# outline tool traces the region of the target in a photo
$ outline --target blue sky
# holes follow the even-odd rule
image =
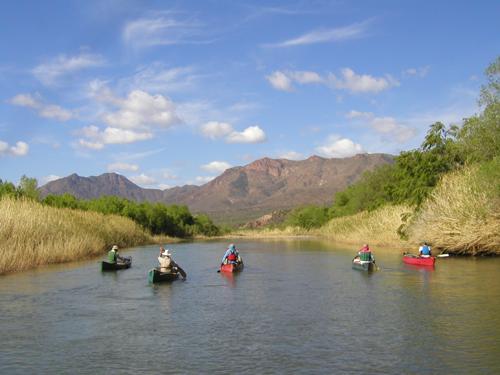
[[[187,184],[204,184],[230,166],[244,165],[260,157],[303,159],[315,154],[326,157],[344,157],[363,152],[396,153],[418,147],[430,124],[436,121],[455,124],[478,111],[477,99],[485,68],[500,53],[500,3],[496,1],[190,1],[7,1],[0,4],[0,179],[17,182],[22,174],[39,179],[39,184],[74,173],[87,177],[111,171],[123,174],[141,186],[160,189]]]

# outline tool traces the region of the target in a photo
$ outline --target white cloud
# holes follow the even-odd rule
[[[209,182],[215,178],[214,176],[198,176],[195,178],[196,184],[204,184]]]
[[[280,71],[276,71],[271,74],[272,75],[266,76],[266,78],[275,89],[283,91],[291,91],[292,89],[292,79],[289,77],[284,73]]]
[[[118,162],[107,165],[107,170],[110,171],[114,172],[121,171],[131,171],[135,172],[139,170],[139,166],[136,164],[127,163],[119,162]]]
[[[364,152],[364,151],[361,145],[353,142],[353,141],[347,138],[343,138],[337,135],[331,135],[327,140],[324,145],[317,147],[316,150],[319,154],[328,157],[337,158],[341,158],[350,157]]]
[[[106,127],[102,132],[97,126],[91,125],[81,129],[80,134],[87,139],[80,139],[79,144],[84,147],[94,149],[102,149],[105,144],[126,144],[146,140],[153,138],[153,134],[149,132],[138,132],[131,130],[127,130],[110,127]]]
[[[28,144],[22,141],[18,141],[15,145],[11,146],[6,142],[0,140],[0,156],[5,156],[9,155],[12,156],[24,156],[28,154],[29,148]]]
[[[304,85],[309,84],[322,84],[334,89],[345,90],[355,93],[377,93],[381,91],[386,90],[392,87],[399,86],[399,82],[389,75],[382,77],[375,77],[365,74],[361,75],[357,74],[350,68],[345,68],[341,70],[341,78],[338,78],[335,74],[331,73],[324,77],[315,72],[309,71],[276,71],[265,77],[275,89],[283,91],[293,91],[293,82]]]
[[[74,117],[74,113],[57,105],[45,104],[39,95],[35,97],[30,94],[19,94],[8,100],[11,104],[24,107],[35,109],[38,113],[39,116],[46,118],[55,119],[61,121],[67,121]]]
[[[289,47],[330,42],[336,42],[358,38],[366,35],[366,31],[369,24],[369,21],[359,23],[355,23],[344,27],[325,29],[321,29],[312,31],[299,36],[298,37],[274,44],[267,44],[266,47]]]
[[[221,173],[225,171],[227,169],[233,167],[229,163],[222,161],[213,161],[209,163],[201,166],[201,169],[211,173]]]
[[[289,73],[292,79],[300,84],[305,84],[322,83],[323,79],[318,73],[310,71],[293,71]]]
[[[279,155],[279,158],[291,160],[300,160],[304,158],[304,155],[298,152],[292,151],[290,151]]]
[[[51,174],[52,175],[43,176],[40,180],[41,184],[43,185],[49,182],[57,180],[61,178],[60,176]]]
[[[9,102],[14,105],[31,108],[36,109],[40,107],[41,105],[40,101],[36,98],[35,98],[30,94],[19,94],[11,98]]]
[[[148,186],[155,185],[157,182],[154,178],[145,174],[139,174],[141,175],[131,176],[130,179],[131,181],[138,185],[144,185]]]
[[[178,177],[170,172],[168,171],[163,171],[162,176],[164,178],[170,180],[176,180]]]
[[[346,117],[352,119],[358,119],[366,121],[369,126],[374,129],[377,133],[382,134],[387,138],[393,139],[400,143],[404,143],[414,136],[415,136],[416,132],[413,128],[399,123],[395,118],[387,116],[383,117],[376,117],[372,112],[361,112],[353,110],[346,114]]]
[[[52,85],[57,83],[60,78],[68,74],[88,68],[102,66],[105,62],[104,58],[99,55],[83,52],[78,55],[72,56],[67,56],[62,54],[45,63],[39,65],[32,70],[32,72],[39,81],[46,85]]]
[[[61,107],[56,105],[46,105],[39,110],[39,115],[43,117],[48,118],[55,119],[61,121],[66,121],[70,120],[74,116],[72,112]]]
[[[177,123],[181,123],[175,112],[175,105],[170,99],[161,95],[151,95],[146,92],[139,90],[131,91],[126,99],[115,99],[115,104],[119,107],[119,111],[105,114],[103,118],[106,123],[113,127],[128,129],[147,128],[155,126],[162,128],[167,128]]]
[[[260,143],[266,141],[266,136],[263,130],[258,126],[251,126],[240,132],[235,131],[229,134],[226,138],[226,143]]]
[[[172,12],[155,12],[146,17],[140,18],[129,22],[125,25],[122,35],[124,42],[129,45],[136,48],[157,46],[160,45],[169,45],[190,43],[191,44],[201,44],[210,43],[211,41],[204,38],[203,34],[207,32],[202,29],[201,24],[189,20],[177,20]]]
[[[211,121],[204,124],[201,128],[202,134],[211,139],[216,139],[224,137],[228,135],[234,131],[232,125],[227,123],[214,121]]]
[[[330,73],[328,77],[328,80],[333,87],[339,89],[344,89],[354,93],[377,93],[395,86],[399,86],[399,82],[387,74],[386,77],[375,77],[365,74],[359,75],[349,68],[345,68],[341,70],[342,78],[337,78],[334,74]]]

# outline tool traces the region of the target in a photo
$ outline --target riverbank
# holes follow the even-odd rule
[[[500,201],[498,197],[496,178],[483,178],[480,173],[486,173],[478,167],[469,167],[444,176],[427,201],[417,210],[412,207],[403,205],[385,206],[373,211],[365,211],[354,215],[335,218],[320,228],[308,230],[298,227],[294,227],[253,230],[238,230],[225,237],[268,238],[282,238],[302,236],[315,236],[319,238],[326,238],[339,245],[356,246],[366,243],[375,246],[415,252],[422,241],[430,243],[435,253],[443,252],[455,255],[500,255]]]
[[[122,248],[155,243],[174,242],[178,240],[164,236],[152,236],[130,219],[114,215],[106,215],[94,212],[51,207],[29,200],[18,200],[5,197],[0,200],[0,263],[0,274],[25,270],[45,264],[69,262],[78,259],[90,258],[102,255],[114,244]]]

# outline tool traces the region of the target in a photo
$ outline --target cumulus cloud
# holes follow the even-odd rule
[[[17,144],[11,146],[7,142],[0,140],[0,156],[24,156],[28,154],[29,148],[28,144],[22,141],[19,141],[15,143]]]
[[[130,179],[131,181],[138,185],[142,185],[149,186],[154,185],[157,183],[156,179],[152,177],[145,174],[139,174],[141,175],[131,176]]]
[[[43,102],[42,98],[38,95],[34,96],[30,94],[18,94],[9,100],[10,103],[14,105],[19,106],[30,108],[36,110],[39,116],[46,118],[53,119],[64,122],[69,120],[74,117],[74,113],[57,105],[47,104]]]
[[[131,91],[126,99],[117,99],[114,103],[119,107],[118,111],[105,114],[103,118],[108,125],[119,128],[128,129],[146,128],[153,127],[167,128],[181,121],[175,113],[175,105],[170,99],[161,95],[150,95],[149,93],[139,90]]]
[[[309,84],[322,84],[333,89],[346,90],[355,93],[376,93],[399,85],[399,82],[389,75],[382,77],[375,77],[365,74],[356,74],[351,68],[343,68],[339,77],[332,73],[322,76],[316,72],[308,71],[275,71],[266,78],[275,89],[283,91],[293,91],[293,82],[304,85]]]
[[[279,154],[279,158],[291,160],[300,160],[304,158],[304,155],[298,152],[294,151],[289,151],[280,155]]]
[[[41,82],[46,85],[54,85],[64,76],[84,69],[101,66],[105,64],[105,60],[102,56],[85,52],[83,52],[78,55],[73,56],[69,56],[62,54],[50,60],[35,67],[32,71],[33,75]]]
[[[153,134],[150,132],[138,132],[130,130],[108,127],[101,131],[98,126],[93,125],[82,128],[79,133],[86,139],[80,139],[79,144],[84,147],[98,150],[103,148],[107,144],[126,144],[146,140],[153,138]]]
[[[125,26],[122,33],[122,37],[125,43],[136,48],[140,48],[165,45],[186,44],[204,44],[212,42],[205,38],[206,33],[201,24],[196,22],[191,19],[185,19],[181,20],[178,15],[171,12],[153,12],[146,16],[130,21]]]
[[[232,125],[227,123],[212,121],[206,123],[200,128],[203,135],[209,138],[214,139],[224,138],[226,143],[259,143],[264,142],[267,138],[264,131],[257,125],[248,127],[241,132],[235,131]]]
[[[110,164],[107,166],[107,170],[112,172],[125,171],[130,171],[135,172],[139,170],[139,166],[136,164],[127,163],[121,162],[117,162],[115,163]]]
[[[240,132],[235,131],[229,134],[226,138],[226,143],[261,143],[265,141],[267,137],[262,129],[258,126],[251,126]]]
[[[321,155],[328,157],[342,158],[349,157],[353,156],[357,154],[364,153],[362,146],[358,144],[347,138],[343,138],[337,135],[331,135],[323,145],[316,148],[316,151]]]
[[[224,137],[228,135],[234,131],[232,125],[227,123],[214,121],[210,121],[201,126],[201,130],[203,135],[211,139],[216,139]]]
[[[341,69],[341,77],[339,78],[330,72],[328,80],[333,87],[337,89],[344,89],[354,93],[377,93],[395,86],[399,86],[399,82],[387,74],[386,77],[374,77],[369,75],[363,74],[360,75],[355,73],[352,69],[348,68]]]
[[[331,42],[336,42],[358,38],[362,37],[366,35],[366,31],[369,25],[369,21],[355,23],[344,27],[324,29],[315,30],[306,33],[294,38],[277,43],[264,45],[267,47],[292,47],[297,46]]]
[[[394,118],[389,116],[381,117],[376,117],[372,112],[361,112],[353,110],[346,114],[346,118],[355,119],[366,121],[368,125],[378,133],[384,135],[384,137],[396,140],[398,142],[403,143],[413,137],[416,133],[415,129],[400,123]]]
[[[292,79],[284,73],[280,71],[276,71],[271,74],[267,76],[266,77],[266,78],[275,89],[283,91],[291,91],[292,89]]]
[[[227,169],[233,167],[229,163],[222,161],[213,161],[209,163],[202,165],[201,168],[202,169],[208,172],[213,173],[221,173],[225,171]]]

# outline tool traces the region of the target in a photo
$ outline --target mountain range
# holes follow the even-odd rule
[[[290,209],[299,206],[310,204],[322,205],[331,204],[334,194],[358,180],[364,172],[385,164],[393,163],[393,156],[386,154],[360,154],[349,158],[324,158],[315,156],[299,161],[263,158],[244,166],[229,168],[216,178],[201,186],[186,185],[163,190],[141,188],[120,174],[106,173],[98,176],[84,177],[74,174],[48,183],[40,188],[41,195],[69,193],[79,198],[88,199],[95,198],[105,195],[113,195],[137,201],[161,202],[167,204],[186,204],[192,213],[206,213],[217,223],[225,223],[238,224],[255,219],[274,210]]]

